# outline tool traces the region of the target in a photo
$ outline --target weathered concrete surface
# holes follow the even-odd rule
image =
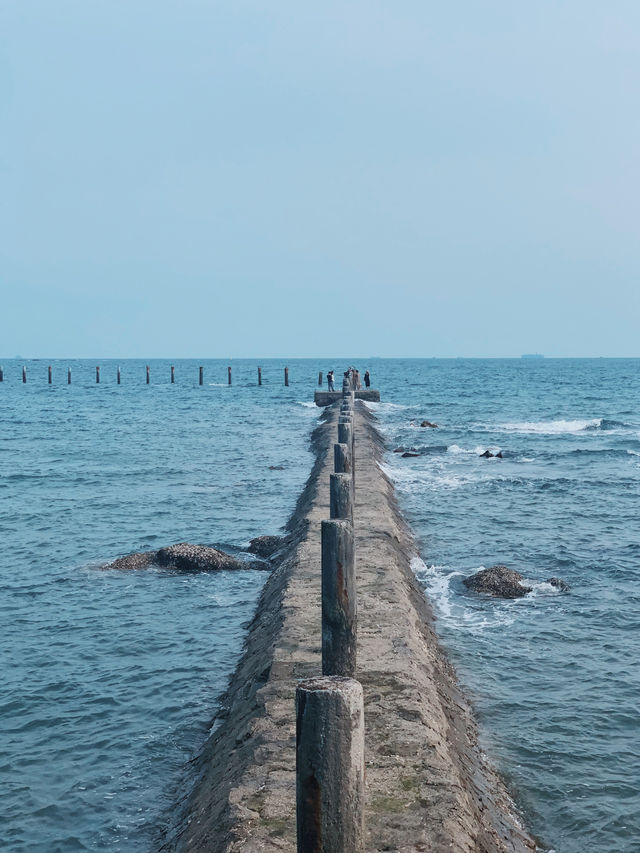
[[[357,499],[354,508],[359,623],[357,677],[364,687],[366,776],[365,809],[367,851],[454,851],[458,853],[496,853],[535,850],[535,844],[520,827],[504,787],[476,745],[476,728],[470,708],[434,635],[432,612],[409,567],[415,544],[396,507],[393,487],[377,465],[383,444],[362,404],[356,404]],[[329,517],[329,476],[332,471],[337,411],[328,409],[312,440],[318,458],[290,525],[290,545],[266,584],[248,635],[245,652],[231,681],[216,728],[195,764],[199,777],[193,790],[184,797],[162,850],[196,853],[257,853],[261,851],[295,851],[295,683],[321,673],[320,523]]]
[[[328,406],[342,399],[342,390],[330,392],[328,391],[318,391],[314,392],[314,400],[317,406],[322,407]],[[380,402],[380,394],[379,390],[369,389],[366,389],[355,392],[355,399],[371,402]]]

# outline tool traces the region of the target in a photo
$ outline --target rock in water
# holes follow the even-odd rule
[[[149,551],[147,552],[140,552],[121,557],[108,564],[101,567],[105,569],[128,570],[133,570],[146,568],[154,562],[156,551]]]
[[[560,590],[562,592],[566,592],[570,590],[570,586],[563,580],[556,577],[551,577],[546,582]]]
[[[408,451],[401,453],[401,458],[412,458],[420,456],[420,454],[416,452]]]
[[[421,422],[420,426],[423,428],[438,428],[438,424],[428,421],[429,420],[425,420]]]
[[[250,542],[247,551],[263,559],[270,559],[277,550],[281,547],[284,542],[284,537],[269,535],[264,535],[253,538]]]
[[[482,570],[463,581],[464,585],[469,589],[476,592],[504,598],[515,598],[522,597],[533,590],[520,582],[524,579],[519,573],[502,565],[498,565]]]
[[[161,567],[172,567],[179,570],[194,571],[238,570],[248,568],[247,564],[219,550],[209,546],[195,545],[188,543],[180,543],[161,549],[156,552],[155,562]],[[256,568],[255,564],[251,563],[250,568]]]

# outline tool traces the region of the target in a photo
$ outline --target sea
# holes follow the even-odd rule
[[[503,775],[516,805],[544,851],[627,853],[640,850],[640,509],[640,359],[366,359],[344,356],[331,360],[121,360],[121,385],[116,385],[116,361],[101,360],[100,383],[95,380],[96,361],[5,360],[0,393],[0,532],[2,539],[0,617],[0,849],[10,852],[155,851],[174,806],[192,784],[191,761],[207,737],[221,696],[238,657],[267,573],[254,571],[195,574],[151,569],[124,573],[100,568],[120,555],[182,541],[212,544],[244,558],[250,537],[281,532],[313,465],[308,439],[321,413],[311,402],[320,371],[368,368],[383,402],[369,405],[389,446],[383,463],[418,542],[412,565],[435,611],[437,631],[476,710],[482,747]],[[478,570],[499,563],[520,571],[533,591],[519,600],[495,600],[469,593],[461,581]],[[562,594],[547,581],[560,576],[571,588]],[[398,447],[420,454],[403,459]]]

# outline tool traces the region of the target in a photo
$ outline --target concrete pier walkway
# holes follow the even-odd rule
[[[521,826],[504,786],[477,747],[475,719],[434,634],[432,612],[409,567],[416,545],[397,508],[393,487],[378,465],[384,449],[372,415],[357,401],[355,418],[357,483],[354,513],[358,607],[358,679],[364,687],[366,783],[365,817],[368,851],[479,851],[486,853],[533,851],[536,845]],[[196,764],[197,782],[177,809],[178,816],[166,837],[162,850],[196,853],[295,851],[295,688],[298,680],[321,673],[320,598],[320,521],[329,517],[329,476],[333,471],[333,445],[338,406],[328,408],[312,439],[317,460],[290,523],[282,559],[267,582],[249,631],[245,651],[233,676],[215,727]]]

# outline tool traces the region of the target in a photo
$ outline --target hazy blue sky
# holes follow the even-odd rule
[[[636,0],[552,0],[448,3],[423,0],[325,0],[321,3],[194,0],[0,0],[0,354],[34,356],[309,356],[342,353],[389,356],[508,356],[537,350],[549,355],[638,355],[640,304],[640,3]]]

